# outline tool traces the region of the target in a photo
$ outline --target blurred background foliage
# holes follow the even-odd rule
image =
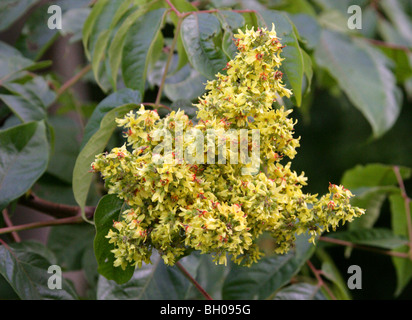
[[[309,179],[307,192],[324,194],[329,183],[343,183],[359,197],[354,200],[368,210],[361,222],[341,227],[336,235],[327,236],[380,250],[407,253],[411,242],[403,200],[411,193],[412,141],[410,137],[412,125],[412,2],[407,0],[254,0],[146,1],[72,0],[68,1],[3,0],[0,4],[0,181],[1,231],[10,226],[48,220],[45,215],[33,210],[33,203],[21,200],[30,194],[53,203],[79,207],[96,206],[104,191],[101,181],[84,171],[96,153],[122,143],[121,133],[112,127],[102,125],[112,111],[131,103],[160,104],[159,114],[167,114],[167,109],[183,109],[196,121],[192,104],[204,91],[204,83],[225,66],[235,53],[231,39],[238,28],[270,26],[273,21],[285,47],[284,80],[294,92],[294,97],[279,102],[294,110],[292,116],[297,119],[296,135],[301,137],[301,146],[292,164],[297,172],[304,171]],[[2,245],[0,268],[0,298],[137,298],[201,298],[176,268],[167,268],[154,256],[154,266],[145,266],[155,280],[148,280],[141,269],[127,285],[118,285],[99,276],[93,250],[94,227],[85,223],[21,231],[18,236],[5,232],[0,236],[23,262],[19,265]],[[184,265],[214,298],[299,298],[412,299],[412,261],[407,258],[397,258],[371,251],[321,241],[310,255],[313,265],[301,260],[291,274],[280,271],[285,279],[254,279],[256,283],[273,280],[273,287],[265,290],[252,287],[233,289],[230,285],[238,280],[230,268],[213,266],[207,258],[196,256],[185,258]],[[61,296],[50,295],[44,284],[31,288],[35,293],[24,294],[24,285],[14,283],[5,272],[7,264],[29,269],[41,279],[48,279],[42,270],[53,261],[63,267],[67,278]],[[362,290],[347,290],[348,266],[361,265],[363,279]],[[47,22],[51,15],[47,10],[52,3],[62,8],[62,29],[48,29]],[[347,9],[353,5],[360,9],[361,29],[349,29],[348,20],[356,13]],[[158,292],[141,289],[151,287],[150,281],[175,290],[176,295],[165,296]],[[312,267],[319,272],[332,291],[332,296],[323,286],[319,291]],[[170,9],[171,2],[180,13],[207,9],[201,14],[188,14],[183,20]],[[262,247],[270,249],[270,240],[263,238]],[[240,289],[257,294],[239,296]],[[255,270],[245,269],[249,274],[245,276],[253,278]],[[269,267],[282,263],[275,257]],[[27,241],[34,240],[44,243],[42,247]],[[40,263],[31,266],[34,256]],[[22,284],[30,280],[21,277]]]

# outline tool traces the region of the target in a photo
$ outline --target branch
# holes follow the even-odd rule
[[[314,274],[318,282],[317,286],[319,287],[323,287],[327,292],[329,296],[330,296],[332,300],[337,300],[330,288],[327,285],[323,280],[321,276],[322,272],[321,270],[316,269],[312,263],[311,264],[310,260],[306,260],[308,261],[306,262],[309,267]]]
[[[8,213],[7,209],[4,209],[3,212],[3,218],[5,223],[8,228],[12,228],[13,226],[13,224],[8,214]],[[21,238],[20,237],[16,231],[12,231],[12,236],[15,242],[21,242]]]
[[[392,251],[381,250],[373,247],[365,246],[356,244],[348,241],[337,239],[326,237],[321,236],[319,239],[320,241],[341,245],[346,246],[357,249],[373,252],[390,256],[398,257],[403,258],[409,258],[408,254],[400,252]]]
[[[56,203],[45,200],[38,197],[34,194],[32,192],[29,196],[25,197],[21,197],[19,200],[19,204],[41,212],[49,215],[53,217],[58,218],[74,217],[80,215],[80,208],[76,206],[61,204]],[[90,219],[94,216],[95,207],[89,206],[85,208],[85,214],[88,219]]]
[[[80,223],[84,222],[83,218],[80,216],[76,216],[72,217],[57,219],[46,221],[37,222],[20,225],[16,226],[12,226],[0,229],[0,234],[2,234],[11,233],[19,231],[45,227],[65,224],[69,224]]]
[[[176,262],[176,265],[180,270],[189,280],[199,291],[207,300],[213,300],[212,298],[203,288],[189,273],[180,263],[181,262]]]
[[[62,95],[65,91],[71,87],[76,83],[86,74],[90,71],[92,67],[91,64],[88,64],[80,70],[80,72],[75,75],[67,81],[61,86],[57,92],[57,98]]]

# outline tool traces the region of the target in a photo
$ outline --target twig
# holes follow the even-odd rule
[[[379,249],[367,246],[359,245],[348,241],[337,239],[326,237],[322,237],[322,236],[318,238],[321,241],[340,245],[347,246],[352,248],[364,250],[377,253],[396,257],[405,258],[409,258],[408,254],[400,252],[392,251],[381,250]]]
[[[45,227],[66,224],[72,224],[85,222],[81,216],[75,216],[73,217],[72,217],[57,219],[46,221],[37,222],[14,226],[3,228],[0,229],[0,234],[4,234],[11,233],[19,231]]]
[[[156,109],[160,107],[163,108],[168,109],[166,110],[171,111],[171,108],[165,105],[158,103],[159,104],[154,103],[144,102],[140,104],[147,106],[150,106]]]
[[[386,42],[380,40],[365,38],[365,40],[375,45],[392,49],[401,50],[407,52],[412,52],[412,48],[408,48],[410,47],[395,44]]]
[[[319,287],[323,287],[327,292],[329,296],[330,296],[332,300],[337,300],[330,288],[327,285],[323,280],[321,276],[322,272],[321,270],[316,269],[312,263],[311,264],[310,260],[306,260],[308,261],[306,262],[309,267],[314,274],[318,282],[317,286]]]
[[[407,227],[408,231],[409,247],[409,257],[412,261],[412,222],[411,217],[410,204],[411,200],[406,193],[406,191],[404,183],[398,166],[393,166],[393,170],[397,179],[397,181],[401,191],[401,196],[403,197],[404,201],[406,217]]]
[[[189,273],[181,264],[180,262],[176,262],[176,265],[181,271],[188,279],[198,290],[207,300],[213,300],[212,298],[204,289]]]
[[[173,40],[170,49],[161,81],[159,89],[156,97],[155,104],[156,105],[160,105],[160,102],[162,93],[167,75],[172,59],[177,41],[180,31],[181,24],[183,20],[178,14],[178,20]]]
[[[71,78],[62,85],[57,92],[57,97],[58,97],[64,93],[65,91],[71,87],[76,83],[86,74],[90,71],[92,67],[91,64],[88,64],[79,71],[79,73],[78,73]]]
[[[79,215],[80,211],[80,207],[51,202],[38,197],[32,192],[29,196],[23,197],[19,199],[19,204],[36,210],[49,215],[56,218],[60,218],[73,217]],[[95,208],[96,207],[88,206],[85,209],[85,213],[87,218],[92,218],[94,214]]]
[[[13,224],[8,214],[7,209],[4,209],[2,213],[3,213],[3,218],[7,227],[13,227]],[[16,231],[12,231],[11,233],[13,238],[15,242],[21,242],[21,238],[20,237]]]

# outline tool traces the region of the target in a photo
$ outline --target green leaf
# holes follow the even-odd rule
[[[74,8],[67,11],[63,13],[62,17],[62,21],[63,29],[59,32],[61,32],[62,36],[66,36],[70,35],[70,43],[73,43],[82,40],[82,33],[85,22],[91,12],[91,9],[87,7],[88,8]]]
[[[53,175],[68,184],[72,182],[73,171],[77,156],[80,150],[80,144],[77,136],[81,128],[77,122],[69,117],[61,116],[52,116],[49,120],[50,125],[54,128],[55,136],[54,148],[51,154],[47,172]]]
[[[396,249],[403,246],[407,242],[407,238],[393,233],[390,229],[377,228],[371,229],[359,229],[351,231],[345,231],[332,233],[326,237],[331,238],[338,239],[351,242],[356,244],[376,247],[389,250]]]
[[[293,284],[279,291],[274,298],[274,300],[327,300],[321,291],[319,286],[306,283],[296,283],[298,284]]]
[[[322,30],[319,44],[315,52],[315,57],[319,66],[327,70],[334,78],[353,104],[361,111],[371,125],[374,137],[377,138],[381,136],[391,128],[397,119],[400,112],[400,93],[396,85],[394,76],[388,67],[388,60],[377,51],[361,42],[352,40],[349,36],[336,32],[324,29]]]
[[[376,163],[373,164],[361,165],[354,166],[354,168],[346,171],[343,176],[342,180],[342,184],[348,189],[352,190],[364,187],[389,186],[397,184],[397,179],[395,174],[393,170],[393,166]],[[400,173],[403,179],[407,179],[411,177],[412,172],[410,168],[404,167],[399,167]]]
[[[120,106],[127,104],[134,104],[138,105],[141,101],[141,96],[139,91],[132,90],[127,88],[124,88],[120,90],[111,94],[104,99],[97,105],[88,121],[84,131],[83,139],[82,140],[81,147],[82,149],[92,136],[99,130],[101,122],[105,115],[110,111]]]
[[[222,41],[222,48],[225,53],[229,59],[233,59],[237,53],[237,48],[233,40],[234,36],[234,33],[237,33],[237,30],[242,28],[245,24],[245,20],[241,14],[232,11],[222,10],[218,12],[218,17],[221,22],[222,26],[224,30],[224,33]]]
[[[96,231],[96,235],[94,241],[94,250],[98,266],[98,272],[107,279],[116,281],[119,284],[129,281],[133,274],[135,267],[129,266],[124,270],[120,267],[114,267],[114,254],[110,251],[114,249],[114,245],[109,243],[109,241],[106,236],[113,225],[113,221],[118,219],[125,201],[120,199],[115,195],[107,195],[102,197],[96,209],[94,216]]]
[[[289,253],[282,255],[278,255],[268,256],[262,259],[257,263],[248,268],[241,266],[234,265],[225,280],[223,288],[223,299],[265,299],[272,295],[277,290],[288,283],[293,276],[298,273],[302,266],[310,257],[314,251],[314,246],[308,242],[307,238],[302,236],[297,239],[295,249],[291,249]]]
[[[181,34],[183,42],[189,61],[193,67],[207,78],[209,79],[213,79],[217,73],[223,69],[227,62],[227,58],[224,52],[216,42],[222,35],[220,24],[219,20],[214,15],[206,13],[202,13],[198,14],[191,14],[183,20],[181,27]]]
[[[391,215],[392,229],[395,235],[399,236],[408,237],[408,229],[406,211],[404,198],[399,194],[394,194],[389,197],[391,210]],[[405,258],[392,257],[392,261],[396,271],[397,279],[397,288],[396,286],[395,296],[399,296],[408,284],[412,278],[412,260]],[[408,253],[410,249],[406,244],[402,247],[394,251]],[[409,202],[409,212],[412,212],[412,203]],[[412,220],[412,214],[411,217]]]
[[[100,123],[100,127],[90,138],[84,146],[77,158],[73,172],[73,178],[72,183],[74,196],[81,209],[83,217],[87,198],[92,181],[93,175],[89,172],[91,163],[94,161],[96,155],[103,151],[113,133],[117,126],[115,120],[116,118],[121,117],[131,110],[137,107],[137,105],[132,103],[131,104],[127,104],[114,108],[105,114]]]
[[[166,79],[164,88],[164,92],[168,99],[172,101],[183,100],[189,100],[191,101],[196,99],[204,93],[205,88],[205,84],[207,79],[196,70],[192,68],[188,65],[187,65],[174,74]]]
[[[30,123],[19,125],[6,130],[0,131],[0,210],[4,209],[9,203],[24,194],[37,180],[44,172],[47,168],[49,153],[49,149],[44,122],[30,122]]]
[[[46,299],[61,300],[69,300],[78,299],[77,294],[68,282],[63,277],[62,282],[62,289],[48,289],[48,281],[52,274],[48,274],[48,268],[52,265],[56,265],[56,260],[52,253],[40,243],[32,242],[22,242],[20,243],[15,243],[0,246],[0,273],[14,289],[21,299],[26,300],[42,300]]]
[[[0,41],[0,83],[3,84],[7,81],[11,81],[22,75],[19,72],[27,70],[32,70],[43,68],[51,64],[46,61],[36,63],[24,57],[19,51],[5,43]]]
[[[296,27],[294,25],[287,15],[281,12],[270,10],[266,10],[259,13],[263,18],[267,28],[271,29],[273,22],[277,34],[282,44],[287,46],[283,50],[281,56],[285,59],[282,63],[282,67],[285,75],[284,80],[287,86],[293,90],[293,96],[296,101],[297,106],[300,106],[302,101],[302,84],[304,73],[304,62],[300,46],[299,45]]]
[[[55,254],[58,264],[63,268],[67,270],[81,270],[83,266],[84,255],[89,253],[88,248],[92,248],[95,235],[95,231],[94,227],[88,224],[79,224],[75,225],[69,225],[55,226],[51,228],[47,241],[47,247]]]
[[[109,281],[101,277],[99,280],[97,292],[97,299],[102,300],[127,300],[131,299],[136,300],[180,300],[185,298],[190,287],[190,283],[187,279],[176,266],[170,267],[165,265],[159,255],[154,252],[151,258],[152,264],[143,264],[141,268],[136,269],[130,281],[124,284],[117,284],[113,281]],[[185,262],[189,257],[185,257],[180,261],[184,267]]]
[[[52,104],[56,97],[56,95],[49,87],[46,81],[41,77],[36,77],[22,84],[18,83],[6,83],[3,85],[11,94],[0,94],[0,98],[19,119],[23,122],[38,121],[46,118],[46,109]]]
[[[4,30],[11,26],[11,25],[21,17],[37,2],[40,0],[2,0],[0,4],[0,31]]]
[[[96,2],[84,24],[82,34],[83,45],[85,52],[86,56],[90,59],[90,53],[89,44],[91,41],[91,37],[93,30],[98,22],[99,17],[109,2],[109,0],[101,0]]]
[[[117,76],[121,65],[123,49],[126,36],[130,28],[143,14],[147,12],[148,8],[144,6],[139,8],[129,15],[121,25],[114,36],[110,44],[108,51],[109,63],[111,71],[111,79],[114,85],[114,88],[116,88]]]
[[[129,30],[125,38],[124,46],[122,56],[122,73],[124,82],[126,87],[139,90],[142,96],[143,96],[145,88],[147,69],[153,46],[162,26],[163,20],[167,9],[161,8],[156,10],[150,11],[131,25]]]

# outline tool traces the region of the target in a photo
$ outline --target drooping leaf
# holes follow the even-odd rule
[[[276,32],[282,44],[286,46],[283,50],[281,56],[285,59],[282,63],[282,68],[284,71],[284,80],[287,85],[287,87],[293,89],[293,99],[295,99],[297,106],[300,106],[302,101],[302,84],[304,72],[304,63],[301,49],[299,45],[296,28],[291,20],[284,13],[272,10],[266,10],[259,13],[263,18],[267,28],[271,30],[273,22]]]
[[[0,131],[0,211],[12,201],[24,194],[37,180],[44,172],[47,167],[49,155],[49,147],[46,132],[45,124],[42,122],[31,122],[13,127],[6,130]]]
[[[222,34],[219,20],[214,15],[207,13],[202,13],[198,14],[191,14],[183,20],[181,28],[181,34],[183,42],[189,61],[193,67],[208,79],[213,79],[217,73],[223,69],[227,62],[227,58],[216,39],[222,36]]]
[[[82,140],[81,147],[82,149],[92,136],[99,130],[100,124],[104,116],[110,111],[118,107],[119,106],[132,103],[138,105],[141,101],[141,96],[139,91],[132,90],[127,88],[125,88],[111,94],[104,99],[97,105],[88,121],[84,131],[83,139]]]
[[[129,30],[125,38],[124,46],[122,56],[122,64],[121,66],[123,79],[126,87],[137,90],[139,90],[142,96],[144,95],[147,69],[153,47],[156,41],[157,36],[161,29],[166,10],[165,8],[160,8],[155,10],[150,11],[143,16],[131,25]]]
[[[79,205],[83,215],[84,213],[84,209],[93,177],[93,175],[89,172],[91,163],[94,161],[96,155],[102,152],[106,146],[116,127],[115,119],[123,116],[129,111],[137,107],[137,105],[133,103],[119,106],[106,113],[102,119],[99,127],[86,143],[77,157],[73,173],[73,178],[72,183],[73,187],[73,191],[76,201]]]
[[[383,55],[377,54],[377,51],[368,46],[359,42],[356,42],[344,34],[324,29],[322,30],[319,44],[315,52],[315,57],[319,66],[327,70],[334,78],[353,104],[359,109],[371,125],[374,138],[380,137],[392,127],[398,117],[400,110],[400,93],[396,85],[394,76],[388,67],[388,61]]]
[[[223,299],[265,299],[272,295],[276,290],[289,283],[290,279],[299,271],[302,266],[310,257],[314,251],[314,247],[306,238],[302,236],[297,239],[295,249],[291,249],[289,253],[282,255],[274,255],[263,258],[257,263],[248,268],[234,265],[231,269],[224,283],[223,290]]]
[[[56,259],[52,253],[45,247],[41,244],[36,242],[22,242],[20,243],[14,243],[0,246],[0,273],[12,287],[21,299],[26,300],[42,300],[46,299],[59,300],[69,300],[78,299],[77,294],[69,283],[62,277],[62,289],[49,289],[48,282],[52,274],[48,273],[48,268],[52,265],[56,265]]]
[[[114,254],[110,251],[114,249],[114,245],[109,243],[109,241],[106,237],[110,229],[112,228],[114,220],[118,220],[124,202],[115,195],[107,195],[102,197],[96,209],[94,216],[96,231],[94,242],[94,250],[98,266],[98,272],[109,280],[114,280],[116,283],[121,284],[129,281],[133,274],[135,267],[129,266],[124,270],[120,267],[115,267],[113,264],[115,259]]]
[[[405,237],[398,235],[394,234],[391,230],[387,229],[379,228],[374,228],[372,229],[358,229],[351,231],[343,231],[331,233],[326,237],[329,238],[344,240],[350,242],[361,245],[372,246],[384,249],[396,249],[403,246],[408,241]]]

